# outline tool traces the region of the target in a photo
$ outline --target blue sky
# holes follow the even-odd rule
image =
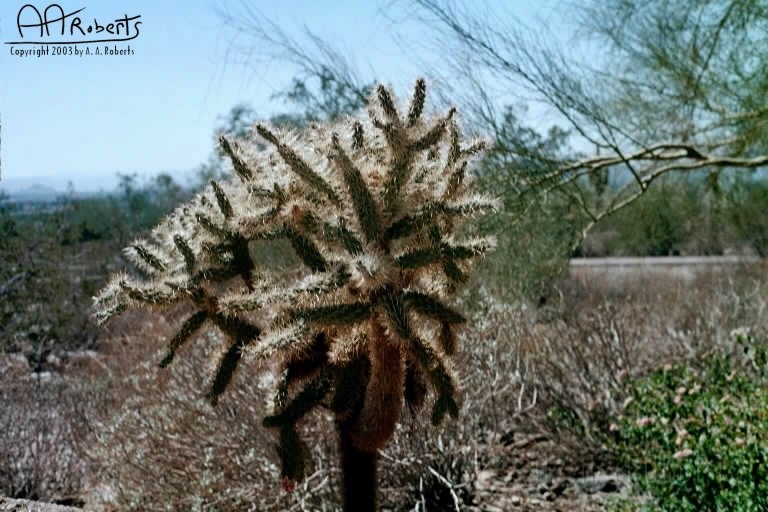
[[[140,36],[128,43],[134,54],[126,56],[63,56],[23,57],[11,55],[11,45],[0,45],[0,114],[2,118],[2,187],[37,182],[61,188],[71,180],[78,191],[111,187],[117,172],[149,175],[168,170],[180,176],[205,161],[213,146],[212,132],[218,118],[238,102],[249,102],[265,117],[287,107],[269,96],[287,85],[296,69],[285,63],[242,65],[231,43],[235,33],[224,24],[216,9],[236,14],[242,10],[240,0],[188,0],[181,2],[138,0],[120,3],[106,0],[58,0],[66,13],[82,8],[83,26],[94,18],[105,23],[119,17],[141,15]],[[411,83],[419,73],[418,64],[404,54],[394,35],[409,38],[409,24],[393,26],[389,17],[408,4],[403,0],[392,9],[392,1],[315,0],[257,1],[250,2],[259,12],[291,34],[300,34],[305,26],[334,45],[339,51],[351,57],[364,79],[379,78],[396,86]],[[3,0],[0,10],[0,42],[19,40],[16,19],[19,8],[30,0]],[[507,2],[505,6],[523,21],[532,21],[541,11],[527,2]],[[33,2],[41,12],[50,2]]]

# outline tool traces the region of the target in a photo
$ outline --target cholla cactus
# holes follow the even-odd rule
[[[472,193],[468,161],[484,147],[480,140],[463,147],[453,108],[444,117],[424,120],[425,82],[418,80],[406,114],[401,115],[390,92],[381,85],[375,90],[366,119],[311,127],[302,133],[282,132],[257,124],[252,138],[237,143],[221,138],[222,148],[232,162],[235,176],[229,183],[214,183],[191,204],[182,207],[151,233],[151,238],[133,243],[126,252],[150,277],[141,283],[118,275],[97,299],[101,321],[131,306],[160,308],[183,301],[195,308],[170,342],[163,365],[169,364],[182,343],[209,321],[230,339],[207,394],[212,401],[226,389],[241,356],[278,363],[279,375],[273,414],[265,419],[265,426],[279,430],[283,477],[294,481],[302,476],[305,452],[295,424],[317,405],[330,408],[337,418],[345,469],[345,508],[360,510],[373,508],[373,490],[349,489],[358,485],[373,486],[373,474],[357,482],[360,461],[375,470],[375,452],[391,439],[404,403],[416,410],[423,405],[429,389],[433,392],[432,421],[437,425],[445,415],[458,416],[457,386],[448,361],[456,349],[456,329],[466,319],[446,301],[467,278],[472,261],[493,247],[491,239],[459,239],[456,232],[466,218],[496,209],[496,200]],[[248,246],[253,241],[286,238],[306,269],[300,277],[257,267]]]

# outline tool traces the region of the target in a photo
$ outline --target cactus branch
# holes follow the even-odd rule
[[[416,82],[414,89],[414,91],[410,105],[407,118],[407,126],[410,127],[416,125],[420,118],[424,108],[426,93],[426,85],[425,80],[420,78]]]
[[[237,154],[236,150],[225,136],[221,136],[219,139],[219,143],[222,149],[232,162],[235,173],[239,176],[241,180],[246,181],[250,180],[254,175],[245,163]]]
[[[354,165],[342,148],[339,141],[338,135],[334,133],[332,137],[332,148],[334,152],[334,161],[337,167],[342,174],[355,208],[356,214],[366,240],[370,242],[374,241],[380,232],[380,222],[378,209],[369,190],[360,172]]]
[[[415,312],[444,323],[463,323],[467,321],[462,314],[444,305],[438,300],[426,294],[415,291],[408,291],[403,296],[402,300],[408,308]]]
[[[187,319],[182,325],[180,329],[174,337],[169,342],[167,354],[158,365],[163,368],[167,367],[172,361],[179,348],[193,335],[198,331],[208,317],[207,311],[198,311]]]
[[[318,174],[292,149],[288,146],[280,142],[278,139],[266,126],[259,124],[256,128],[258,133],[266,140],[274,145],[282,158],[289,168],[310,186],[321,192],[329,198],[334,205],[341,205],[340,199],[331,186]]]

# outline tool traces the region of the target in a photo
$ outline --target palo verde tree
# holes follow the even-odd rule
[[[573,215],[579,225],[570,248],[574,249],[600,221],[629,206],[646,194],[650,187],[667,177],[704,173],[714,185],[724,169],[754,170],[768,165],[765,137],[767,127],[765,58],[768,38],[768,11],[764,2],[735,0],[654,0],[640,4],[621,0],[594,0],[566,13],[569,21],[575,18],[586,38],[600,43],[575,59],[550,43],[554,37],[539,37],[502,13],[482,12],[452,0],[412,0],[414,15],[426,29],[418,37],[432,35],[446,73],[452,77],[453,97],[476,122],[493,135],[496,151],[509,161],[528,161],[528,165],[498,166],[494,169],[509,186],[505,193],[508,205],[536,207],[542,199],[555,194],[574,206]],[[506,108],[495,100],[499,89],[509,97],[542,104],[569,138],[565,140],[573,150],[555,154],[516,137],[514,131],[506,130]]]
[[[375,88],[366,117],[311,126],[301,132],[279,131],[258,123],[252,135],[237,142],[223,137],[220,145],[231,161],[234,173],[230,182],[214,182],[196,198],[173,213],[145,239],[135,241],[125,251],[147,277],[116,276],[96,300],[98,319],[103,322],[130,307],[160,310],[182,304],[193,309],[170,342],[161,366],[169,365],[182,347],[198,330],[212,326],[223,332],[227,340],[206,396],[213,403],[225,392],[243,356],[279,366],[273,411],[263,424],[278,431],[282,476],[288,485],[302,477],[307,460],[297,424],[315,408],[329,409],[335,417],[340,445],[345,510],[365,511],[375,509],[376,453],[393,435],[404,405],[419,410],[432,392],[431,420],[436,426],[447,414],[455,418],[459,413],[457,384],[449,362],[456,349],[456,328],[466,321],[447,301],[467,279],[473,261],[493,247],[490,238],[461,238],[457,231],[467,218],[487,213],[498,207],[495,199],[472,192],[471,159],[484,148],[482,140],[463,145],[454,109],[433,120],[424,115],[425,82],[418,80],[410,103],[402,114],[392,93],[382,86]],[[302,275],[267,269],[255,259],[252,245],[262,240],[286,239],[303,265]]]

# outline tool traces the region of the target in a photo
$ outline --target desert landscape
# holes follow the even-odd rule
[[[121,56],[87,54],[88,40],[53,41],[46,9],[38,24],[24,22],[33,5],[0,14],[3,31],[57,49],[56,62],[18,49],[3,57],[3,98],[3,180],[0,184],[0,511],[451,511],[768,512],[768,80],[768,9],[763,3],[732,0],[627,2],[620,0],[518,2],[433,0],[293,5],[203,1],[200,5],[147,4],[121,19],[134,30],[130,42],[109,42]],[[94,5],[87,7],[95,22],[117,16]],[[85,15],[58,5],[64,25]]]

